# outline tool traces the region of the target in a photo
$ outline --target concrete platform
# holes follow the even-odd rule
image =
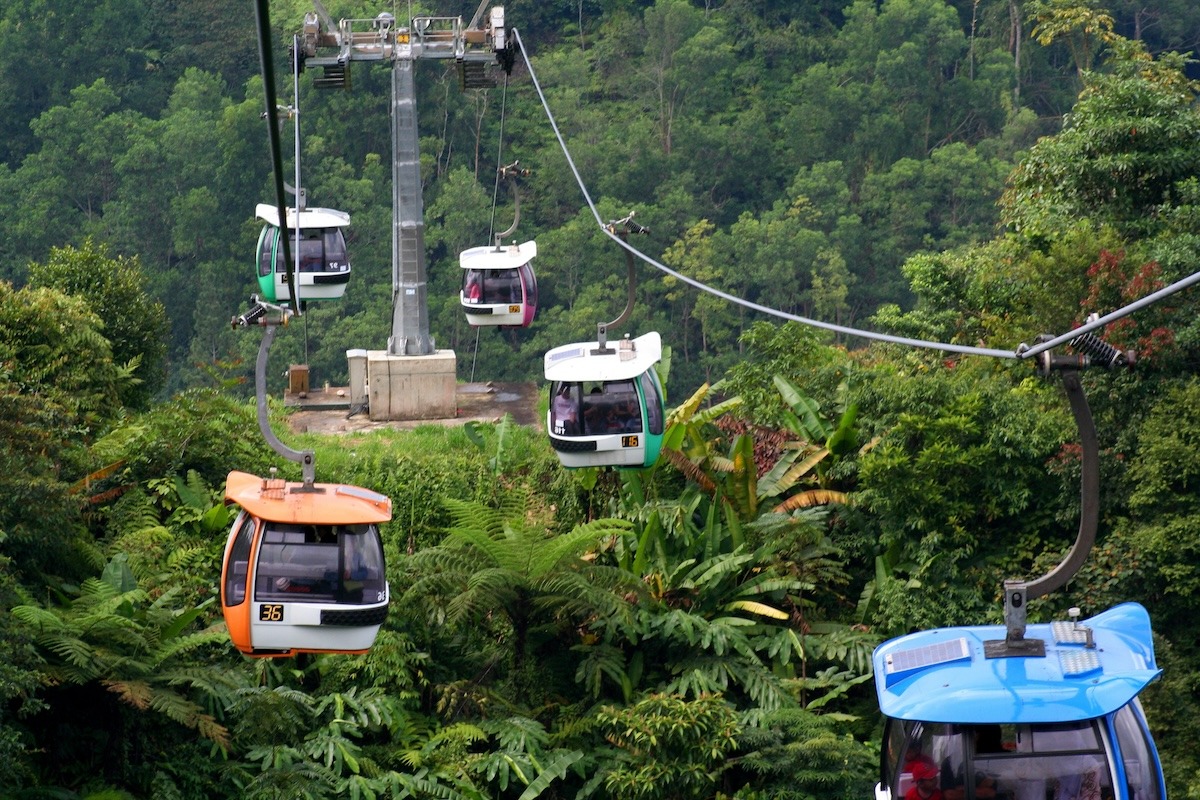
[[[345,387],[320,388],[300,395],[290,392],[285,393],[284,404],[292,410],[289,415],[289,424],[294,432],[349,433],[388,428],[404,430],[427,424],[460,425],[470,420],[485,422],[499,421],[505,414],[510,414],[516,423],[542,430],[543,420],[538,417],[537,409],[540,385],[536,383],[485,382],[457,384],[455,388],[455,416],[429,419],[394,421],[372,420],[366,408],[351,414],[349,389]]]
[[[448,418],[456,413],[456,356],[454,350],[441,350],[422,356],[394,355],[383,350],[367,351],[367,367],[366,371],[369,399],[368,414],[375,421],[417,420]]]

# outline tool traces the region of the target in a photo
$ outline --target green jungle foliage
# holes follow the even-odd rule
[[[230,326],[253,290],[254,204],[272,199],[253,20],[239,3],[13,1],[0,9],[0,264],[0,796],[18,798],[462,798],[863,799],[877,779],[880,730],[869,656],[880,640],[919,627],[1001,621],[1001,580],[1045,574],[1067,553],[1079,523],[1079,446],[1060,386],[1025,363],[878,344],[767,317],[639,265],[631,330],[660,330],[671,351],[669,424],[659,464],[639,471],[564,471],[539,430],[504,421],[284,438],[315,453],[319,480],[366,486],[393,499],[393,520],[382,526],[393,604],[369,654],[248,660],[231,647],[218,599],[222,554],[234,514],[221,490],[229,470],[300,477],[263,443],[249,381],[259,335]],[[1194,78],[1200,7],[1188,0],[806,0],[799,2],[647,0],[514,1],[506,6],[590,194],[608,219],[634,212],[651,233],[636,244],[681,275],[781,311],[913,337],[1010,351],[1186,279],[1200,260],[1200,119]],[[521,61],[503,88],[460,93],[454,69],[427,63],[417,69],[431,333],[481,380],[539,381],[542,353],[619,314],[627,290],[624,257],[598,232]],[[1172,797],[1200,798],[1196,443],[1200,440],[1200,313],[1185,290],[1105,326],[1104,340],[1139,354],[1135,369],[1084,374],[1102,448],[1100,541],[1070,586],[1030,607],[1036,621],[1136,600],[1151,610],[1163,679],[1142,694]],[[356,64],[351,92],[318,91],[308,71],[300,77],[304,182],[312,202],[351,212],[352,285],[341,303],[312,308],[278,340],[271,363],[310,363],[314,382],[344,383],[347,348],[383,346],[390,323],[391,195],[386,72]],[[539,242],[540,317],[528,331],[472,331],[459,311],[457,254],[513,219],[514,198],[493,188],[496,159],[526,165],[517,238]],[[281,98],[292,94],[284,53],[309,4],[271,4]],[[381,8],[330,0],[333,17],[373,18]],[[426,2],[413,11],[470,15],[473,10]],[[272,429],[287,430],[286,410],[270,402]]]

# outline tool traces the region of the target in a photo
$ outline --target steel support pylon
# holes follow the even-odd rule
[[[416,103],[412,59],[394,59],[392,73],[393,219],[392,255],[393,293],[392,333],[388,340],[388,354],[393,355],[428,355],[436,351],[430,335],[427,302],[422,187],[420,172]]]

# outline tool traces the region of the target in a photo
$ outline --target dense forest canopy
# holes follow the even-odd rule
[[[615,218],[634,210],[653,233],[644,249],[670,266],[738,296],[791,313],[862,324],[882,305],[914,300],[900,267],[910,255],[987,241],[1001,225],[996,202],[1018,153],[1055,128],[1078,94],[1082,74],[1111,37],[1131,29],[1150,54],[1193,46],[1182,34],[1200,29],[1190,3],[1100,11],[1108,27],[1075,29],[1069,3],[862,1],[853,3],[597,4],[516,3],[507,8],[546,89],[547,98],[592,196]],[[171,322],[167,392],[202,382],[196,365],[247,356],[247,343],[225,324],[252,291],[253,207],[272,197],[252,18],[241,7],[147,3],[47,13],[36,4],[7,4],[0,36],[12,38],[2,69],[15,89],[1,100],[5,277],[22,284],[29,263],[46,260],[51,248],[95,237],[119,255],[139,258]],[[453,67],[423,62],[417,72],[429,267],[430,327],[437,344],[471,356],[478,378],[537,379],[540,354],[557,342],[577,340],[620,309],[624,271],[620,255],[598,235],[520,60],[505,89],[459,92]],[[308,72],[301,76],[303,176],[312,201],[351,213],[356,292],[338,309],[317,309],[299,362],[311,363],[314,380],[345,381],[347,347],[382,348],[390,321],[390,148],[387,69],[354,64],[351,91],[317,91]],[[529,166],[520,236],[539,239],[543,323],[532,333],[475,332],[464,324],[456,300],[458,251],[488,241],[489,229],[511,217],[511,199],[502,191],[493,212],[496,158]],[[736,362],[738,337],[758,316],[682,289],[649,267],[640,273],[638,327],[669,331],[677,387],[687,393]],[[290,84],[285,48],[308,6],[299,2],[272,6],[278,75]],[[335,16],[372,18],[378,11],[362,3],[330,6]],[[451,4],[428,13],[466,14]],[[93,30],[68,47],[61,38]]]
[[[396,515],[383,529],[394,603],[369,655],[249,661],[232,650],[215,595],[231,515],[220,490],[231,468],[264,475],[275,463],[257,428],[247,379],[259,336],[229,326],[253,290],[254,206],[273,197],[253,15],[242,3],[146,0],[86,4],[13,0],[0,9],[0,219],[0,603],[0,779],[11,796],[70,798],[864,798],[876,779],[880,732],[868,657],[878,641],[914,628],[999,621],[1001,580],[1046,573],[1070,546],[1079,518],[1079,453],[1060,388],[1026,364],[840,338],[722,301],[642,264],[630,331],[660,330],[669,349],[670,428],[659,465],[636,472],[563,471],[540,433],[508,422],[336,438],[293,435],[316,452],[321,479],[367,486],[392,498]],[[1195,64],[1200,8],[1189,0],[546,1],[516,0],[506,6],[589,193],[609,219],[637,212],[641,248],[688,278],[780,311],[918,338],[1006,350],[1110,312],[1194,273],[1200,251],[1200,131]],[[619,313],[626,294],[624,256],[598,232],[521,60],[496,89],[460,91],[455,70],[434,62],[416,68],[432,336],[484,380],[541,380],[542,354]],[[1071,586],[1030,610],[1041,620],[1137,599],[1151,610],[1163,679],[1144,695],[1172,796],[1200,797],[1196,622],[1200,328],[1192,291],[1180,292],[1103,328],[1104,339],[1139,356],[1135,369],[1085,375],[1101,441],[1102,527],[1094,553]],[[391,183],[387,70],[357,63],[349,91],[324,91],[300,75],[302,170],[311,203],[349,211],[354,280],[342,303],[312,308],[276,345],[272,361],[311,364],[315,381],[344,381],[347,348],[382,348],[390,325]],[[520,240],[537,239],[541,312],[530,330],[474,332],[459,311],[457,255],[512,219],[512,197],[494,191],[496,166],[518,159],[532,171],[522,182]],[[309,4],[271,4],[279,95],[292,95],[286,48]],[[382,9],[361,1],[327,4],[333,17],[372,18]],[[430,2],[404,11],[470,16],[475,9]]]

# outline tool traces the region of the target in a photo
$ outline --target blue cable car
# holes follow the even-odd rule
[[[551,400],[547,415],[547,425],[552,445],[564,467],[573,468],[608,466],[635,468],[651,466],[657,461],[665,428],[664,393],[654,367],[662,358],[661,338],[656,331],[633,339],[623,338],[612,348],[599,341],[564,345],[549,351],[544,358],[544,375],[551,384]]]
[[[535,318],[538,300],[536,279],[532,266],[532,260],[537,254],[536,241],[529,241],[519,245],[474,247],[460,253],[460,265],[463,271],[463,283],[460,295],[460,303],[471,327],[489,326],[528,327]]]
[[[989,657],[987,644],[1004,638],[1005,626],[954,627],[920,632],[890,640],[876,649],[873,658],[879,707],[887,719],[877,800],[918,800],[931,794],[917,789],[919,779],[947,800],[1164,800],[1165,788],[1157,753],[1137,696],[1158,675],[1148,614],[1140,604],[1125,603],[1081,623],[1076,620],[1029,625],[1025,639],[1043,642],[1040,655]]]
[[[350,216],[344,212],[326,208],[308,208],[298,211],[294,208],[287,208],[287,223],[291,240],[291,257],[298,260],[299,299],[304,301],[338,299],[342,297],[349,282],[351,270],[343,229],[350,224]],[[284,263],[283,248],[280,241],[281,231],[278,207],[270,204],[257,204],[256,217],[264,221],[257,245],[257,268],[260,296],[270,303],[282,303],[292,299],[290,279],[297,265]]]
[[[1156,665],[1149,614],[1140,604],[1124,603],[1079,624],[1079,609],[1070,609],[1071,620],[1027,625],[1028,602],[1065,586],[1085,561],[1095,541],[1099,514],[1099,448],[1094,425],[1078,373],[1087,365],[1120,366],[1133,360],[1088,334],[1070,342],[1083,356],[1052,357],[1047,350],[1040,361],[1044,375],[1059,369],[1079,431],[1081,456],[1081,508],[1079,532],[1071,550],[1054,570],[1034,580],[1005,580],[1005,625],[953,627],[917,632],[885,642],[874,651],[873,662],[878,702],[886,723],[877,800],[1165,800],[1165,785],[1157,752],[1137,695],[1162,672]]]

